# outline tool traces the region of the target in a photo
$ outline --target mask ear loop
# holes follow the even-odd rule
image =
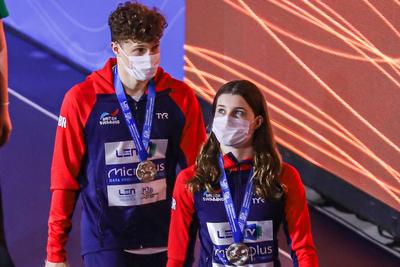
[[[126,58],[128,60],[128,64],[123,61],[125,60],[121,59],[122,63],[126,68],[131,69],[133,68],[130,65],[129,57],[123,49],[121,45],[118,42],[117,45],[119,48],[121,52]]]
[[[128,59],[129,59],[129,57],[123,49],[121,45],[118,43],[117,44],[118,46],[124,56]]]

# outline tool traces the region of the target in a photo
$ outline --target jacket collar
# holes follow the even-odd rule
[[[233,153],[229,152],[223,156],[224,165],[224,169],[232,171],[249,170],[253,167],[253,158],[249,158],[239,162],[235,156],[234,157]]]

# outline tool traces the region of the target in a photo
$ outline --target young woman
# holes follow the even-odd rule
[[[318,266],[318,261],[312,237],[309,217],[304,188],[299,175],[295,168],[281,161],[273,136],[265,100],[259,89],[249,81],[241,80],[230,82],[222,86],[216,95],[213,105],[214,120],[211,133],[198,157],[195,165],[186,169],[179,174],[174,188],[168,248],[168,267],[183,265],[189,240],[189,230],[193,222],[198,222],[201,247],[199,266],[280,266],[277,235],[280,224],[284,227],[292,254],[294,266]]]

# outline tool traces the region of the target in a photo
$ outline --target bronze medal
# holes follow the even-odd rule
[[[146,183],[154,180],[157,173],[156,165],[151,161],[147,160],[146,161],[140,162],[137,167],[136,170],[136,175],[138,179],[142,182]]]
[[[226,256],[229,262],[234,265],[237,266],[241,266],[245,264],[249,259],[250,255],[249,247],[246,244],[242,243],[234,243],[229,246],[226,252]]]

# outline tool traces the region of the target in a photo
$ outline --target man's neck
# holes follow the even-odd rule
[[[127,94],[133,97],[140,97],[145,91],[146,90],[148,81],[138,81],[135,79],[130,75],[125,70],[121,63],[117,64],[118,69],[118,73],[120,77],[120,79],[122,83],[126,93]]]

